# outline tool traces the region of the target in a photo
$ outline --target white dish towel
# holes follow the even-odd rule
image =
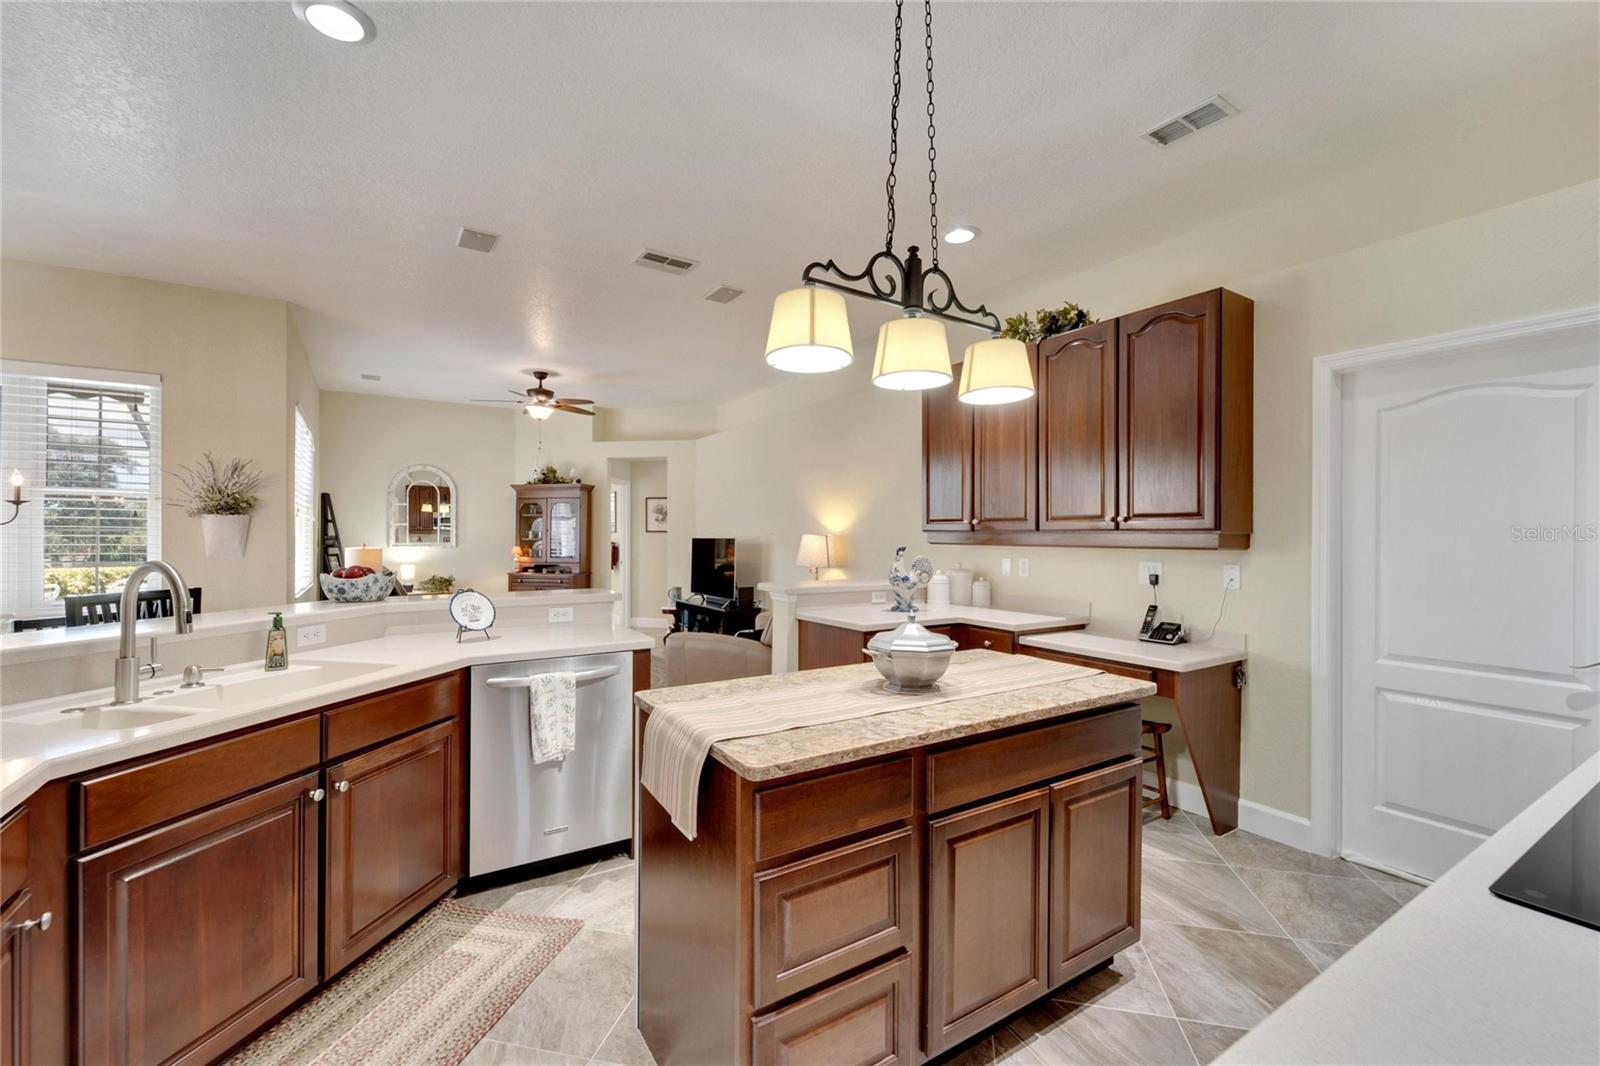
[[[575,672],[549,672],[530,677],[528,689],[531,753],[535,764],[562,760],[575,749],[575,730],[577,681]]]

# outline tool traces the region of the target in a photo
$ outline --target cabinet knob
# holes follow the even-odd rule
[[[313,802],[320,802],[326,795],[325,790],[321,788],[315,788],[306,793],[307,798]]]
[[[348,791],[350,787],[350,784],[348,780],[342,780],[335,783],[333,787],[337,792],[344,793]]]
[[[990,640],[983,640],[983,646],[986,650],[992,648],[993,644],[994,643]]]
[[[13,927],[19,932],[27,932],[36,929],[41,932],[49,931],[53,923],[53,913],[48,911],[41,914],[39,918],[27,920],[17,924]]]

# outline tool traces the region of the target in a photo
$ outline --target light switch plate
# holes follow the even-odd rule
[[[871,603],[876,604],[883,604],[887,602],[887,592],[878,591],[871,593]]]
[[[1012,561],[1010,557],[1003,557],[1001,561],[1001,576],[1010,576],[1012,572]]]
[[[1142,561],[1138,565],[1138,584],[1144,587],[1149,588],[1149,576],[1152,572],[1159,581],[1162,577],[1162,563]]]
[[[552,607],[548,609],[548,622],[552,623],[569,622],[574,621],[574,608],[569,606],[567,607]]]
[[[1241,579],[1240,566],[1236,564],[1225,564],[1222,568],[1223,590],[1238,590],[1241,586]]]
[[[1017,574],[1021,577],[1026,577],[1030,576],[1030,560],[1026,557],[1019,557],[1017,561]]]
[[[296,627],[296,647],[306,647],[320,645],[326,642],[326,630],[323,624]]]

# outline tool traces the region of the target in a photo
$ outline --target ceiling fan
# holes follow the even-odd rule
[[[550,418],[556,411],[561,411],[594,417],[595,413],[591,408],[594,400],[578,398],[558,398],[554,392],[545,386],[545,379],[554,376],[552,372],[541,370],[528,371],[538,381],[537,385],[522,391],[506,390],[517,400],[472,400],[473,403],[515,403],[523,405],[529,416],[540,421]]]

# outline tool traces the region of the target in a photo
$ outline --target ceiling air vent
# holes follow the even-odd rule
[[[463,227],[458,237],[457,247],[485,253],[490,252],[498,239],[498,235],[492,234]]]
[[[635,265],[678,275],[685,274],[695,266],[696,262],[683,257],[646,249],[634,261]]]
[[[704,299],[711,302],[722,304],[729,304],[743,294],[743,290],[724,285],[707,294]]]
[[[1220,96],[1215,96],[1198,106],[1144,134],[1144,138],[1160,146],[1166,146],[1190,133],[1198,131],[1237,113],[1237,108]]]

